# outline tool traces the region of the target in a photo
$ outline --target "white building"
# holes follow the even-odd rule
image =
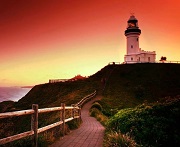
[[[127,52],[124,58],[124,62],[127,63],[138,63],[151,62],[155,62],[156,56],[156,52],[154,51],[145,51],[140,49],[142,48],[139,48],[139,37],[141,33],[141,31],[138,26],[138,20],[134,17],[136,16],[132,15],[127,22],[128,24],[127,29],[125,31],[125,35],[127,39]]]

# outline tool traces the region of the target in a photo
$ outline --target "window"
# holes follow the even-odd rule
[[[150,57],[148,57],[148,62],[150,62]]]
[[[131,45],[131,48],[133,48],[133,45]]]
[[[139,40],[137,37],[137,42]]]
[[[139,56],[139,60],[140,62],[140,58]]]
[[[131,61],[133,61],[133,58],[131,58]]]

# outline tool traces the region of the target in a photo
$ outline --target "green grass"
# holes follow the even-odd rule
[[[110,116],[110,120],[100,123],[105,124],[107,123],[105,137],[105,146],[173,146],[179,146],[180,134],[178,128],[179,121],[178,120],[180,112],[179,111],[179,100],[177,101],[177,95],[180,95],[180,64],[133,64],[131,65],[120,65],[108,66],[101,70],[97,75],[102,78],[106,78],[106,83],[105,88],[103,92],[103,99],[97,102],[102,106],[102,115]],[[94,116],[97,117],[96,115],[99,114],[98,110],[92,110]],[[169,97],[168,101],[164,103],[164,97]]]
[[[90,116],[94,117],[104,126],[105,126],[107,121],[108,121],[108,117],[107,116],[103,114],[103,107],[101,106],[102,105],[97,102],[94,102],[90,109]]]
[[[104,147],[138,147],[139,145],[127,134],[122,134],[121,132],[117,132],[109,131],[110,132],[106,132],[105,135]]]
[[[138,146],[136,142],[127,134],[125,134],[125,135],[120,132],[112,131],[112,129],[108,129],[107,127],[108,121],[109,123],[109,119],[106,115],[105,116],[103,112],[105,112],[106,111],[99,102],[101,102],[102,101],[97,101],[95,102],[94,102],[90,109],[90,116],[95,117],[101,124],[107,128],[105,132],[104,141],[104,145],[102,146],[107,147],[120,147],[118,146],[125,147],[134,147]]]
[[[129,108],[120,110],[117,114],[114,115],[108,122],[107,128],[114,131],[120,131],[124,134],[130,134],[130,136],[133,136],[135,140],[138,144],[142,144],[144,146],[179,146],[180,144],[179,139],[180,141],[180,130],[178,126],[179,126],[180,122],[179,118],[180,116],[180,97],[175,97],[177,98],[171,99],[170,98],[163,102],[161,102],[150,104],[143,104],[138,106],[134,108]]]
[[[166,96],[175,96],[179,94],[180,94],[180,77],[179,79],[180,71],[180,64],[130,64],[126,65],[119,65],[111,66],[115,68],[112,71],[111,75],[107,80],[106,88],[105,89],[103,95],[104,97],[102,101],[106,103],[113,109],[118,108],[116,109],[129,108],[134,107],[144,102],[154,102]]]
[[[61,106],[61,103],[65,103],[66,105],[70,105],[79,101],[85,96],[95,91],[97,86],[96,87],[96,82],[90,82],[89,79],[85,79],[87,80],[82,80],[73,82],[57,83],[49,83],[35,86],[27,95],[18,101],[18,103],[16,103],[15,107],[19,109],[24,109],[31,108],[32,104],[38,104],[39,106],[39,108],[48,107]]]

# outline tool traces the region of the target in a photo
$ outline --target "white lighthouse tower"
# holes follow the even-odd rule
[[[155,58],[156,54],[155,51],[150,51],[152,52],[141,50],[141,48],[139,48],[139,37],[141,33],[141,29],[140,31],[138,24],[138,20],[137,20],[134,15],[131,15],[128,21],[127,20],[128,25],[126,30],[125,31],[125,35],[127,39],[127,50],[126,54],[124,58],[124,62],[127,63],[138,63],[151,62],[155,62]]]

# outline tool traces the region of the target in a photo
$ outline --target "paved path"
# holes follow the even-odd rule
[[[89,110],[91,106],[94,101],[100,99],[100,98],[98,95],[96,98],[85,104],[81,112],[82,118],[83,123],[81,124],[80,128],[77,129],[72,131],[72,132],[50,146],[51,147],[102,147],[103,145],[104,128],[94,117],[90,117],[89,114]]]

